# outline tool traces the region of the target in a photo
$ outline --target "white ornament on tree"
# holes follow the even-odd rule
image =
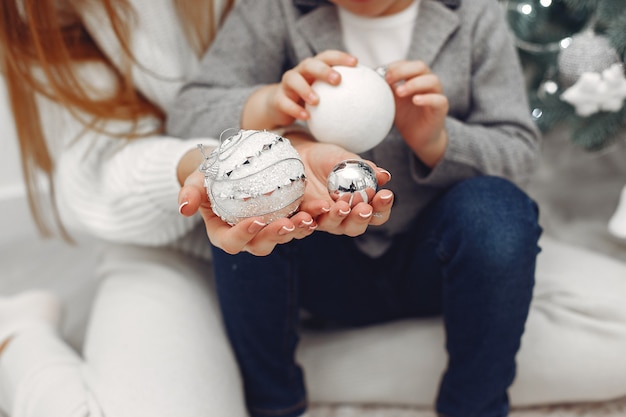
[[[332,67],[341,74],[341,82],[337,87],[321,81],[313,82],[312,87],[319,97],[319,103],[314,106],[307,104],[306,108],[310,115],[308,126],[313,136],[320,142],[334,143],[354,153],[361,153],[373,148],[383,140],[391,129],[395,115],[395,103],[393,93],[390,86],[378,72],[365,66],[350,67],[344,66]]]
[[[597,33],[591,28],[589,28],[571,37],[571,42],[565,43],[558,56],[558,80],[561,87],[565,89],[571,87],[580,77],[582,73],[591,72],[599,73],[608,68],[612,65],[620,62],[620,56],[607,37]]]
[[[297,152],[291,145],[289,140],[270,132],[253,130],[242,130],[225,139],[205,160],[200,169],[205,175],[205,185],[212,209],[221,219],[232,225],[246,218],[260,216],[266,224],[281,218],[288,217],[297,211],[302,200],[306,183],[303,164]]]
[[[600,73],[594,72],[584,72],[575,84],[569,88],[561,95],[561,99],[569,103],[575,107],[576,114],[582,117],[587,117],[601,111],[616,112],[620,110],[626,97],[626,79],[624,75],[623,66],[620,64],[614,64]]]

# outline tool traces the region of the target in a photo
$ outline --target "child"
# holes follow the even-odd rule
[[[269,256],[260,257],[245,253],[229,255],[215,247],[213,254],[218,291],[225,324],[242,372],[248,410],[251,416],[303,416],[307,406],[304,376],[294,357],[298,341],[298,312],[301,307],[318,320],[336,325],[362,326],[396,319],[443,314],[449,364],[439,384],[436,412],[449,417],[483,416],[498,417],[508,415],[507,390],[515,377],[515,361],[531,298],[540,230],[536,204],[513,183],[527,179],[536,165],[539,145],[537,132],[528,115],[522,73],[499,6],[494,0],[347,0],[315,1],[293,0],[243,0],[237,5],[202,63],[203,70],[186,86],[169,112],[169,131],[185,137],[215,135],[228,128],[271,129],[309,118],[304,105],[319,102],[310,86],[316,79],[338,85],[341,77],[330,67],[337,65],[387,66],[386,80],[393,88],[396,101],[394,128],[380,145],[360,156],[392,170],[393,177],[387,185],[396,195],[392,218],[355,238],[316,231],[309,237],[276,247]],[[349,217],[350,207],[342,207],[343,214]],[[359,207],[359,214],[376,218]]]

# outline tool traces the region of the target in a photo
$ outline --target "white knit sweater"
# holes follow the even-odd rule
[[[199,143],[216,144],[215,139],[205,138],[182,140],[166,136],[152,136],[129,140],[85,130],[83,125],[65,109],[41,98],[42,117],[49,146],[56,163],[55,176],[57,201],[64,224],[71,229],[111,241],[147,245],[167,245],[186,235],[199,222],[199,217],[185,218],[178,213],[177,196],[180,189],[176,171],[181,156]],[[138,22],[132,36],[132,50],[139,63],[133,71],[134,80],[142,93],[163,109],[167,108],[185,79],[197,68],[198,62],[184,34],[171,0],[130,0],[137,11]],[[82,17],[90,33],[113,62],[119,63],[122,51],[102,11],[91,8],[82,12]],[[85,81],[100,88],[99,94],[106,94],[114,84],[111,75],[101,66],[90,64],[81,68]],[[105,127],[123,135],[131,130],[130,124],[119,121],[110,121]],[[146,127],[158,126],[156,120],[143,120]],[[221,10],[224,2],[217,0],[217,10]]]

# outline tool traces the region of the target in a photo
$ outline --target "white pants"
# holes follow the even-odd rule
[[[119,247],[107,252],[100,272],[102,278],[86,334],[82,357],[66,345],[53,330],[43,326],[23,332],[13,339],[0,358],[0,385],[6,397],[5,402],[13,417],[85,417],[89,416],[142,417],[196,417],[205,416],[246,417],[237,368],[223,332],[214,292],[209,284],[210,266],[166,250]]]
[[[50,329],[43,326],[23,332],[13,340],[0,358],[0,382],[5,404],[11,407],[12,417],[161,416],[191,417],[206,416],[244,417],[243,398],[237,370],[222,329],[213,289],[207,282],[210,265],[191,262],[188,258],[161,250],[122,249],[109,253],[102,271],[102,282],[91,316],[82,356],[74,352]],[[612,399],[626,394],[626,265],[586,251],[568,247],[544,238],[538,268],[535,295],[518,359],[518,376],[510,392],[513,405],[534,405],[559,402]],[[333,333],[305,333],[299,350],[312,402],[386,403],[431,406],[436,395],[438,382],[446,363],[443,329],[440,320],[409,320],[389,324]]]

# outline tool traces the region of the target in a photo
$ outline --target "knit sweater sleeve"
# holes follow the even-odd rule
[[[153,246],[167,245],[183,236],[199,221],[199,217],[185,218],[178,213],[177,198],[180,187],[176,176],[177,163],[184,153],[195,147],[201,141],[211,146],[210,140],[202,139],[185,141],[165,136],[154,136],[128,140],[89,132],[65,149],[58,158],[55,176],[57,202],[64,222],[70,229],[110,241]]]
[[[198,60],[186,37],[173,2],[169,0],[129,0],[134,12],[130,21],[132,31],[129,47],[135,61],[132,66],[133,81],[140,92],[151,101],[163,109],[167,108],[184,82],[198,66]],[[80,12],[83,21],[94,40],[112,62],[121,69],[126,63],[124,47],[119,42],[114,29],[110,24],[102,2],[86,2]]]
[[[445,187],[470,176],[481,174],[502,176],[521,184],[526,183],[535,171],[539,160],[541,137],[530,116],[526,95],[524,79],[511,36],[499,6],[488,1],[465,2],[472,15],[465,19],[470,23],[463,26],[457,37],[471,43],[469,50],[470,69],[469,94],[469,110],[460,117],[447,117],[446,128],[449,141],[443,160],[432,170],[426,169],[416,160],[412,161],[415,166],[415,179],[418,183],[431,186]]]
[[[180,188],[177,178],[177,165],[181,156],[201,142],[213,146],[217,141],[209,138],[185,140],[159,134],[128,139],[133,126],[123,121],[108,121],[104,127],[105,133],[87,129],[72,115],[57,106],[53,111],[42,112],[50,144],[55,154],[56,168],[55,172],[56,196],[63,222],[73,229],[111,241],[147,245],[162,245],[170,243],[184,235],[198,222],[199,218],[185,218],[178,213],[177,198]],[[188,75],[198,65],[197,60],[187,41],[170,0],[130,0],[136,12],[130,46],[136,60],[132,74],[135,84],[143,95],[162,108],[166,108]],[[82,11],[82,18],[92,37],[114,64],[122,65],[123,49],[103,15],[100,2],[88,2],[89,8]],[[108,79],[101,68],[87,68],[85,77],[90,83],[106,89]],[[142,129],[159,130],[159,120],[149,119],[140,121]],[[54,104],[46,103],[52,108]]]

